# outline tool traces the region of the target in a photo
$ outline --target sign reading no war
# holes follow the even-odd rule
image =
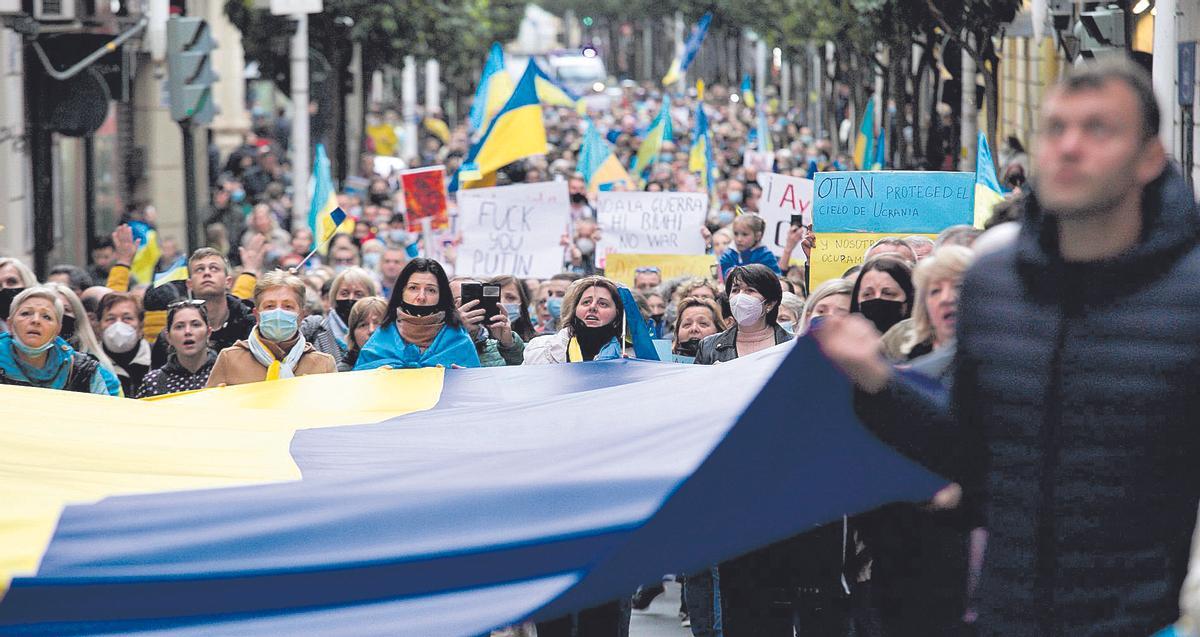
[[[705,254],[705,242],[700,232],[708,213],[707,195],[703,193],[671,192],[602,192],[597,200],[597,219],[603,234],[598,249],[601,256],[614,253],[629,254]]]
[[[813,223],[815,232],[937,233],[953,225],[972,223],[974,179],[973,173],[944,172],[888,171],[884,172],[836,172],[816,173],[814,181]]]

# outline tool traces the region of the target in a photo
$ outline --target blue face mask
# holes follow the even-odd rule
[[[729,191],[727,197],[729,202],[735,204],[740,204],[743,199],[743,192],[739,190]]]
[[[519,304],[511,304],[507,303],[502,305],[507,314],[510,325],[514,323],[521,318],[521,310]]]
[[[718,218],[720,225],[725,226],[731,224],[734,218],[734,213],[727,211],[723,211],[719,213]]]
[[[557,324],[560,319],[563,299],[560,297],[550,297],[547,301],[547,309],[554,323]]]
[[[259,312],[258,328],[261,335],[266,339],[277,342],[290,340],[295,334],[298,327],[298,314],[284,309],[274,309],[265,311]]]
[[[377,270],[380,263],[382,254],[380,253],[368,253],[363,255],[363,267],[372,271]]]
[[[783,330],[789,334],[795,334],[794,328],[794,324],[789,321],[777,323]]]
[[[31,347],[25,344],[18,338],[14,336],[11,340],[12,344],[21,352],[28,356],[37,356],[44,353],[54,347],[56,339],[51,339],[42,345],[37,347]]]
[[[236,190],[231,193],[231,200],[235,203],[240,203],[244,201],[246,192],[243,190]]]

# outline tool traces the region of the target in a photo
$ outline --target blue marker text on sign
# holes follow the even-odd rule
[[[974,174],[965,172],[873,171],[869,172],[822,172],[814,175],[813,224],[815,232],[936,233],[954,225],[972,223]]]

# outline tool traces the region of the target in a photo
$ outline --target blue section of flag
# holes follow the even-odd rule
[[[577,170],[584,178],[586,182],[590,183],[592,177],[612,152],[600,135],[593,120],[588,116],[587,121],[588,126],[580,148],[577,163]]]
[[[488,89],[491,76],[498,72],[506,72],[504,66],[503,51],[499,43],[493,43],[489,51],[472,103],[468,120],[470,132],[474,132],[483,126],[486,115]]]
[[[334,227],[340,226],[345,220],[347,216],[346,212],[339,207],[330,212],[330,217]]]
[[[981,184],[998,193],[1002,193],[998,180],[992,155],[985,132],[979,131],[977,139],[977,156],[975,176],[976,183]]]
[[[686,72],[699,50],[703,42],[713,16],[710,12],[706,12],[700,19],[693,29],[688,39],[685,44],[683,56],[681,62],[681,72]]]
[[[639,307],[630,289],[624,286],[619,286],[619,291],[625,311],[628,334],[633,344],[635,356],[639,359],[656,361],[660,360],[651,335],[647,319],[641,313]]]

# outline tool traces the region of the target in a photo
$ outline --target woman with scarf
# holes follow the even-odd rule
[[[350,267],[337,275],[331,282],[326,300],[331,309],[324,316],[312,315],[305,318],[301,325],[301,331],[305,338],[318,351],[328,354],[333,357],[338,365],[342,364],[349,347],[349,322],[351,309],[359,299],[379,295],[379,288],[375,280],[365,269],[358,267]]]
[[[114,363],[105,352],[93,328],[83,303],[73,290],[63,283],[48,282],[43,286],[57,293],[64,306],[64,312],[59,335],[76,351],[96,359],[100,364],[99,372],[104,377],[111,395],[121,395],[121,383],[116,373]]]
[[[397,278],[385,315],[388,323],[378,329],[362,348],[354,369],[444,367],[480,367],[480,361],[473,341],[465,329],[455,305],[448,278],[442,266],[436,260],[420,257],[410,261]]]
[[[568,289],[563,299],[560,327],[556,333],[535,338],[526,345],[524,365],[576,362],[621,358],[623,351],[620,340],[624,323],[624,307],[616,284],[602,276],[591,276],[576,281]]]
[[[206,386],[211,387],[241,384],[313,374],[336,372],[336,364],[332,356],[315,350],[298,329],[304,313],[305,284],[299,277],[280,270],[265,273],[256,283],[253,295],[257,324],[248,337],[223,350],[218,356]]]
[[[589,276],[574,282],[567,290],[562,302],[562,321],[559,330],[555,333],[535,338],[526,345],[524,365],[617,359],[622,356],[621,338],[624,321],[624,307],[616,284],[602,276]],[[615,601],[582,611],[577,614],[537,624],[538,637],[566,637],[575,634],[591,637],[617,637],[628,632],[631,611],[628,601]]]
[[[0,333],[0,384],[27,386],[97,394],[120,395],[111,393],[96,359],[75,351],[60,335],[65,308],[56,291],[47,288],[34,286],[24,290],[11,301],[8,324],[10,332]]]

